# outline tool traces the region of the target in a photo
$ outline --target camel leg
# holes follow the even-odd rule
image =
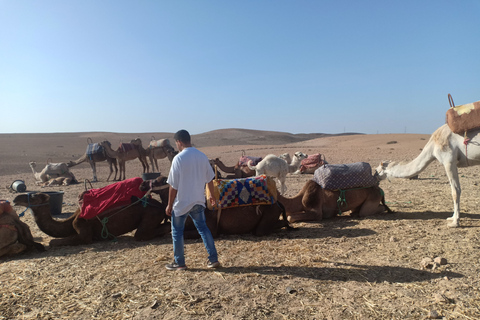
[[[288,218],[288,221],[292,223],[296,222],[309,221],[313,221],[322,220],[320,219],[322,218],[318,219],[317,214],[311,211],[307,211],[309,212],[303,212],[293,213],[287,214]]]
[[[89,163],[92,169],[93,173],[93,178],[92,182],[96,182],[98,181],[96,171],[96,166],[95,161],[91,160],[89,160]]]
[[[0,257],[6,255],[12,255],[20,253],[26,250],[27,248],[27,246],[23,244],[19,243],[15,243],[8,246],[4,247],[0,249]]]
[[[451,186],[451,189],[454,206],[454,212],[452,216],[446,220],[452,221],[447,225],[450,227],[459,227],[460,203],[461,189],[459,181],[458,170],[457,166],[450,161],[445,163],[444,164],[445,170]]]

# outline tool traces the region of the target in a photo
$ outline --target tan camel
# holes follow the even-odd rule
[[[45,251],[44,246],[34,241],[28,225],[21,221],[16,213],[11,206],[8,201],[0,201],[0,256],[17,254],[29,249],[35,248],[40,251]]]
[[[140,149],[137,145],[133,145],[133,148],[125,152],[120,146],[117,150],[112,150],[110,143],[107,141],[103,141],[99,143],[105,150],[108,157],[116,158],[118,162],[120,171],[119,180],[126,180],[126,161],[134,160],[138,158],[142,165],[143,169],[143,173],[149,172],[149,167],[144,155]]]
[[[324,189],[313,180],[309,180],[298,194],[291,198],[278,195],[278,201],[284,205],[289,222],[310,221],[319,221],[325,218],[331,218],[343,212],[352,211],[350,216],[365,217],[385,212],[392,212],[385,204],[383,193],[378,186],[363,188],[347,189],[340,191],[336,191]]]
[[[156,169],[157,172],[159,172],[158,162],[157,160],[165,158],[169,158],[170,164],[173,160],[174,156],[178,153],[170,144],[169,139],[158,140],[154,147],[152,144],[146,149],[143,148],[140,138],[138,138],[131,141],[131,143],[138,146],[145,158],[145,160],[147,156],[150,160],[152,172]]]
[[[460,215],[460,201],[461,189],[459,180],[458,167],[466,167],[480,164],[480,129],[470,131],[466,137],[453,133],[446,123],[436,130],[432,135],[420,154],[414,160],[407,164],[385,163],[381,163],[377,170],[380,179],[385,179],[390,177],[399,178],[410,178],[422,172],[430,163],[436,159],[443,165],[450,183],[454,207],[453,215],[446,220],[452,221],[447,225],[450,227],[458,227]]]
[[[61,184],[67,186],[76,181],[75,177],[71,171],[68,168],[67,164],[63,163],[58,163],[54,164],[50,163],[46,165],[44,169],[40,172],[36,172],[36,162],[30,162],[29,164],[31,168],[36,180],[35,184],[39,186],[48,186],[57,184],[61,180]],[[63,178],[58,180],[56,178]]]
[[[224,178],[230,179],[237,178],[244,178],[251,177],[255,175],[255,170],[251,170],[247,165],[241,165],[237,163],[235,166],[231,166],[231,167],[225,165],[218,157],[210,161],[215,165],[221,170],[226,173],[230,173],[230,175],[228,175]]]
[[[115,167],[115,175],[113,180],[116,181],[118,171],[117,164],[117,159],[113,157],[109,157],[106,153],[105,148],[101,147],[103,149],[98,152],[91,154],[86,153],[77,160],[68,162],[67,165],[68,167],[72,167],[80,164],[86,161],[90,164],[93,172],[93,178],[92,182],[98,182],[96,171],[96,163],[99,162],[107,161],[109,165],[110,171],[107,181],[109,180],[113,172],[113,167]]]

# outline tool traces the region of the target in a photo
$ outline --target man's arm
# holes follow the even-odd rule
[[[169,216],[171,216],[172,211],[173,207],[173,204],[177,194],[177,190],[170,186],[169,189],[169,193],[168,204],[166,210],[166,214]]]
[[[216,206],[216,199],[214,197],[214,186],[213,181],[212,179],[209,183],[208,181],[207,187],[209,191],[210,197],[209,195],[209,200],[213,208],[217,207]]]

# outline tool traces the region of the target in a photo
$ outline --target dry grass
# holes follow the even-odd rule
[[[44,253],[32,252],[0,259],[0,319],[311,319],[423,319],[434,309],[444,319],[480,319],[480,279],[480,243],[478,205],[478,167],[461,169],[462,197],[461,228],[447,228],[445,219],[451,215],[452,205],[449,185],[443,169],[436,161],[422,173],[419,180],[398,180],[382,183],[388,204],[397,213],[381,215],[366,219],[352,219],[348,215],[313,223],[297,223],[293,232],[282,231],[260,238],[251,235],[221,236],[215,242],[224,268],[213,270],[206,269],[206,252],[200,240],[186,240],[186,257],[189,270],[182,272],[165,271],[164,264],[172,261],[172,248],[170,236],[148,242],[135,242],[130,234],[120,237],[117,242],[106,241],[77,247],[51,248]],[[375,166],[382,160],[409,160],[414,158],[426,142],[426,135],[368,135],[325,138],[285,145],[210,147],[201,148],[211,157],[220,156],[226,164],[235,161],[243,150],[252,155],[301,151],[308,153],[323,152],[331,163],[366,161]],[[65,190],[63,213],[74,212],[76,195],[85,187],[81,184],[67,187],[53,187],[47,190]],[[30,189],[35,189],[27,159],[25,173],[0,175],[0,183],[4,186],[17,179],[24,179]],[[295,194],[310,177],[289,175],[287,179],[288,196]],[[449,263],[433,270],[420,268],[422,258],[443,256]],[[22,218],[30,227],[36,239],[47,245],[50,238],[38,230],[29,212]],[[73,170],[79,180],[92,177],[89,165],[81,165]],[[141,167],[138,161],[127,163],[127,177],[139,176]],[[2,188],[0,197],[11,201],[15,195]],[[107,177],[107,168],[103,165],[98,169],[100,179]],[[168,162],[161,160],[163,173],[168,171]],[[108,184],[104,181],[93,185],[98,187]],[[20,213],[25,208],[15,207]]]

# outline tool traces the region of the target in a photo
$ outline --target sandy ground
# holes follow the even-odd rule
[[[422,319],[437,316],[441,319],[480,319],[480,253],[478,201],[479,176],[477,167],[460,169],[462,189],[460,228],[448,228],[446,220],[453,210],[450,188],[444,169],[438,162],[434,162],[415,180],[398,179],[381,183],[388,205],[396,212],[363,219],[350,218],[347,213],[333,219],[310,223],[294,223],[294,231],[283,230],[264,237],[250,235],[220,236],[215,241],[223,267],[214,271],[206,269],[206,252],[199,240],[186,240],[186,257],[189,270],[182,272],[165,271],[164,265],[172,260],[171,237],[167,236],[146,242],[135,242],[130,234],[120,237],[117,242],[107,241],[75,247],[49,248],[48,244],[51,238],[39,230],[28,210],[22,220],[28,224],[35,238],[48,247],[46,252],[27,252],[17,256],[0,258],[0,319],[305,319]],[[194,144],[211,158],[218,157],[225,163],[233,165],[243,153],[254,156],[300,151],[308,154],[322,153],[330,163],[369,162],[374,169],[382,160],[409,161],[417,157],[430,136],[413,134],[389,135],[301,136],[241,130],[223,130],[193,137]],[[38,135],[1,135],[0,198],[12,201],[15,195],[7,189],[16,179],[24,180],[29,191],[64,191],[63,212],[65,216],[76,210],[78,194],[85,190],[84,180],[92,178],[92,171],[86,162],[71,169],[81,183],[69,186],[42,188],[36,186],[28,162],[34,160],[43,166],[49,158],[55,163],[79,158],[84,151],[89,137],[95,142],[108,138],[114,144],[139,137],[148,142],[153,134],[157,138],[171,138],[171,134],[58,133]],[[287,196],[294,196],[312,175],[291,175],[287,176]],[[432,270],[420,267],[423,258],[444,257],[448,263]],[[92,185],[97,188],[107,185],[108,166],[102,162],[97,168],[100,181]],[[141,176],[142,170],[138,160],[127,162],[127,178]],[[165,159],[160,161],[161,173],[168,174],[169,162]],[[25,207],[14,207],[19,214]]]

